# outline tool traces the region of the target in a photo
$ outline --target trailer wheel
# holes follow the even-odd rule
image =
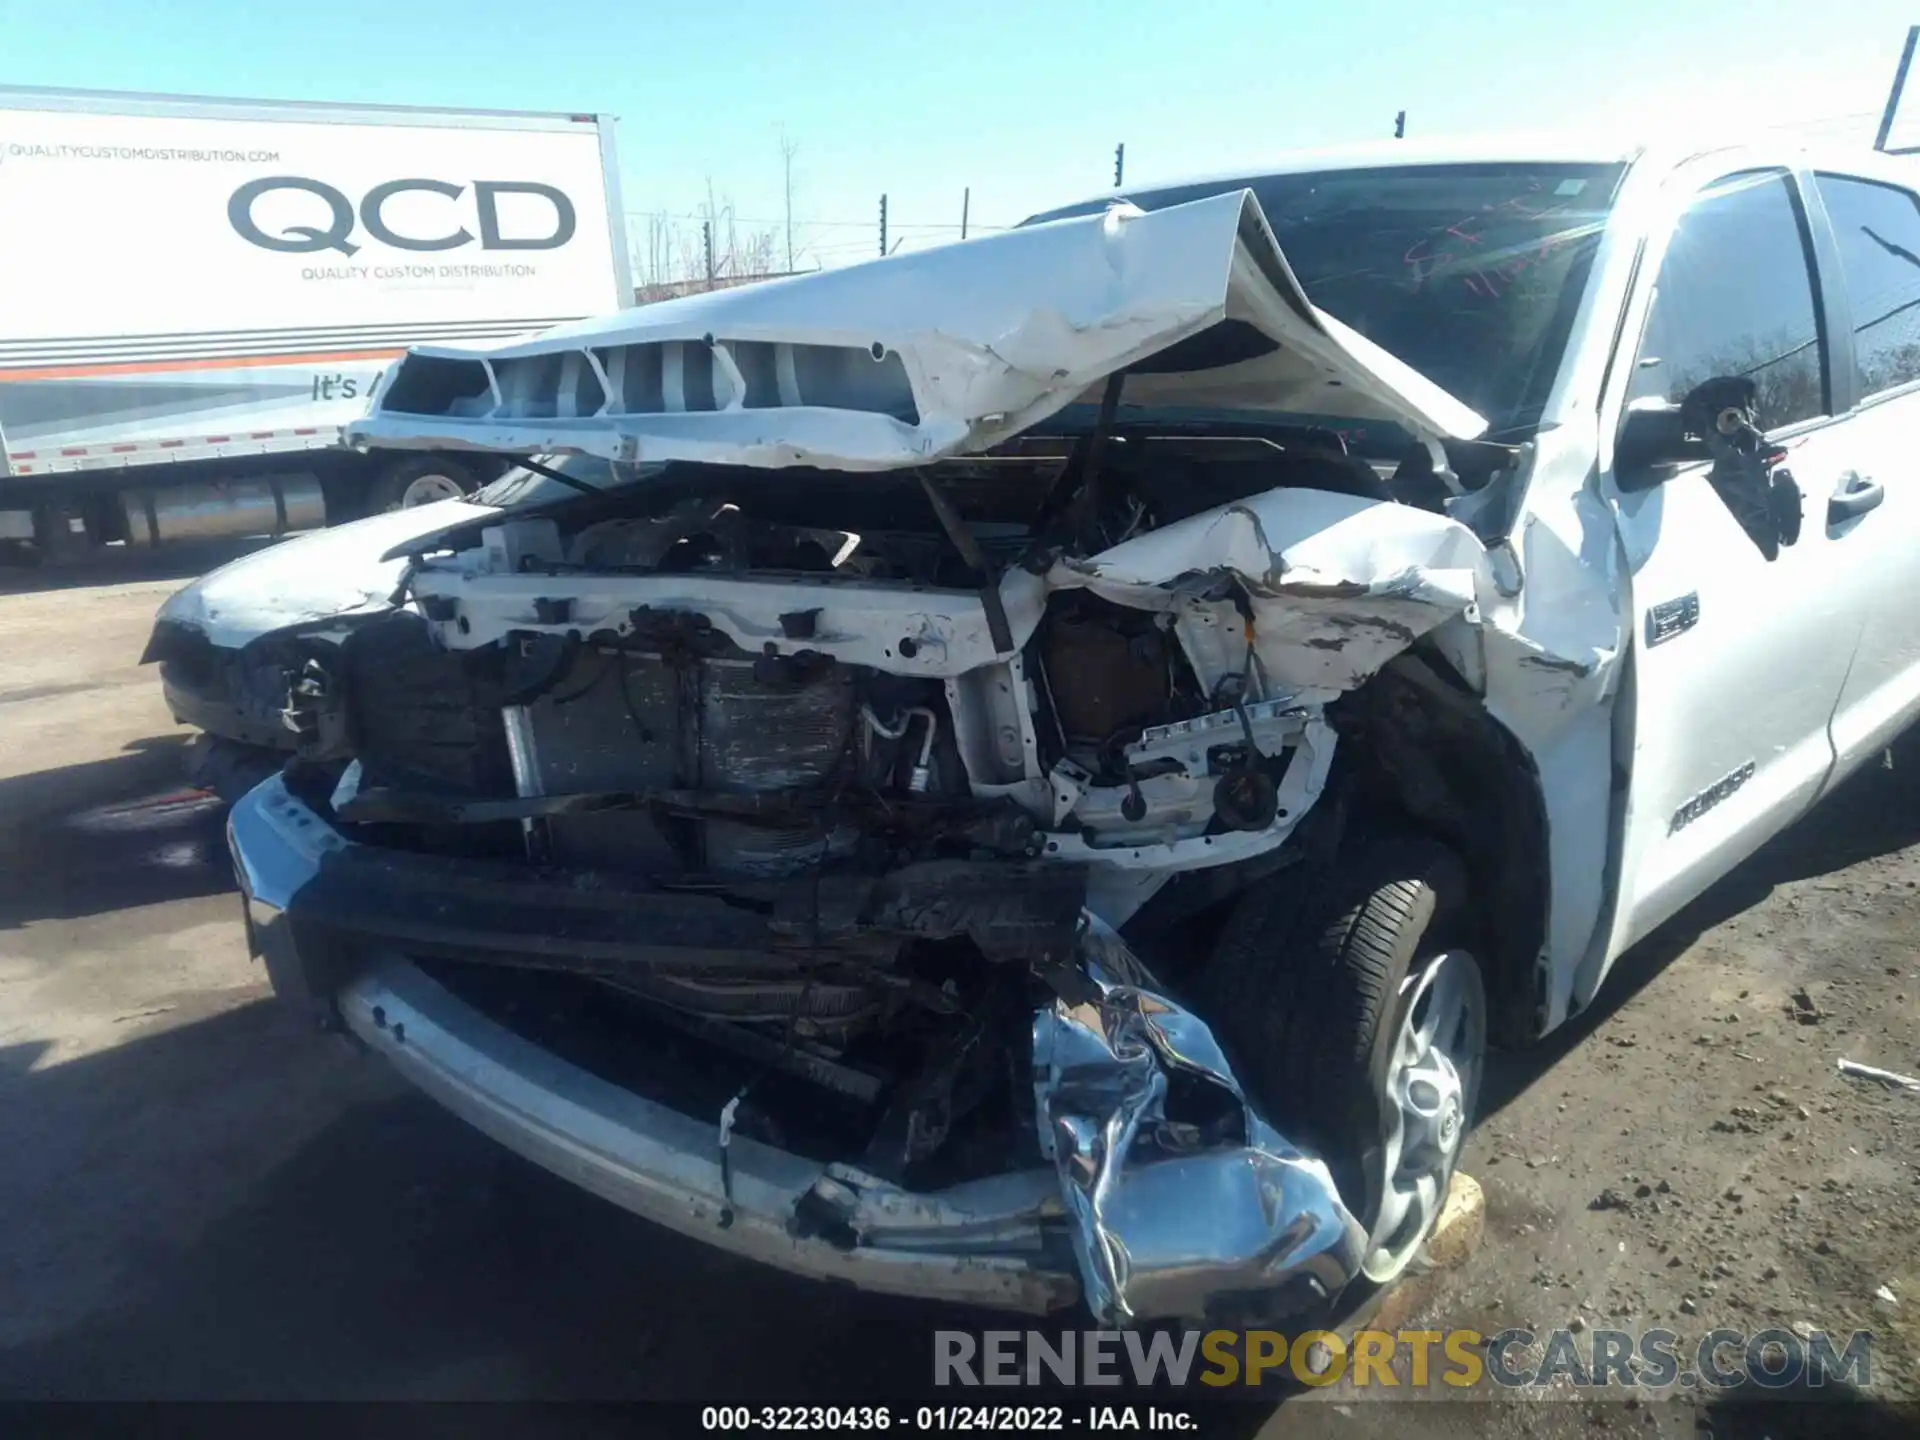
[[[368,513],[383,513],[459,498],[476,489],[476,480],[466,466],[438,456],[420,456],[399,461],[381,473],[374,481],[369,494]]]
[[[1304,867],[1281,873],[1249,890],[1230,918],[1204,974],[1205,1016],[1223,1041],[1251,1095],[1283,1133],[1318,1147],[1350,1209],[1368,1232],[1362,1273],[1374,1283],[1387,1283],[1406,1269],[1440,1213],[1472,1115],[1485,1055],[1486,1003],[1480,969],[1467,944],[1471,938],[1464,866],[1447,848],[1417,836],[1385,836],[1343,852],[1332,875],[1316,875]]]
[[[60,564],[80,560],[92,550],[92,544],[83,509],[71,504],[51,503],[37,506],[33,512],[34,544],[39,560],[44,563]]]

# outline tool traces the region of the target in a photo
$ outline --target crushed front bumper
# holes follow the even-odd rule
[[[600,1080],[478,1014],[403,959],[383,962],[340,992],[340,1013],[350,1030],[432,1098],[523,1157],[649,1220],[748,1259],[818,1279],[850,1282],[858,1288],[1038,1313],[1072,1304],[1078,1293],[1052,1175],[1039,1169],[930,1195],[910,1193],[845,1168],[831,1178],[853,1195],[855,1245],[794,1233],[795,1205],[823,1179],[821,1165],[739,1136],[730,1139],[724,1184],[716,1124],[685,1116]]]
[[[277,994],[301,1007],[332,1007],[349,1030],[430,1096],[514,1152],[642,1217],[723,1250],[794,1273],[864,1289],[1038,1314],[1070,1306],[1080,1295],[1059,1189],[1052,1173],[1040,1168],[931,1193],[912,1193],[846,1166],[827,1166],[736,1135],[730,1139],[723,1174],[717,1118],[694,1119],[613,1085],[511,1032],[434,981],[396,949],[352,957],[300,953],[337,939],[305,923],[297,897],[316,881],[324,864],[356,847],[274,778],[242,798],[230,815],[229,838],[246,909],[250,941],[265,963]],[[833,1238],[797,1234],[793,1216],[802,1197],[830,1192],[846,1227]],[[351,975],[329,994],[316,994],[316,982],[330,972]]]
[[[807,1159],[735,1134],[723,1143],[718,1117],[695,1118],[609,1082],[507,1029],[408,961],[404,934],[329,923],[328,907],[379,874],[385,853],[345,837],[274,776],[244,797],[232,810],[228,836],[246,909],[249,940],[282,1000],[341,1023],[426,1093],[513,1151],[647,1219],[726,1251],[804,1276],[880,1292],[1041,1314],[1075,1304],[1089,1276],[1100,1316],[1118,1322],[1171,1317],[1135,1309],[1129,1294],[1154,1301],[1175,1294],[1195,1315],[1209,1307],[1209,1273],[1243,1296],[1247,1287],[1324,1300],[1357,1269],[1361,1236],[1320,1162],[1290,1149],[1253,1115],[1244,1147],[1139,1167],[1148,1189],[1118,1185],[1135,1172],[1125,1145],[1109,1154],[1075,1136],[1154,1129],[1165,1090],[1149,1051],[1237,1091],[1222,1059],[1173,1055],[1166,1039],[1198,1023],[1148,988],[1102,985],[1107,1001],[1058,1008],[1051,1068],[1072,1073],[1072,1084],[1042,1083],[1037,1095],[1051,1121],[1042,1149],[1057,1163],[928,1192],[913,1192],[847,1165]],[[437,902],[451,916],[437,931],[438,944],[484,921],[456,895]],[[1310,1295],[1285,1283],[1311,1272]],[[1149,1200],[1155,1176],[1172,1196]],[[1101,1051],[1113,1045],[1110,1084]],[[1180,1189],[1175,1168],[1199,1183]]]

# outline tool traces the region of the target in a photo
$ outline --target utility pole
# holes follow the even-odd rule
[[[1116,146],[1115,156],[1114,183],[1115,188],[1119,188],[1123,182],[1125,146],[1123,142]]]
[[[1920,25],[1909,29],[1888,98],[1876,134],[1874,149],[1879,152],[1886,152],[1894,123],[1920,36]]]
[[[711,218],[702,222],[704,256],[706,276],[708,287],[711,290],[715,275],[712,226]]]
[[[967,238],[970,203],[970,187],[964,187],[963,192],[963,201],[962,216],[960,228],[960,237],[963,241]]]
[[[1397,112],[1394,124],[1394,138],[1403,139],[1405,135],[1406,112],[1404,109]]]
[[[887,195],[883,193],[879,201],[879,253],[883,258],[888,254],[887,237]]]
[[[798,147],[786,137],[783,130],[781,144],[784,167],[786,269],[791,274],[794,270],[793,226],[792,213],[792,161]]]

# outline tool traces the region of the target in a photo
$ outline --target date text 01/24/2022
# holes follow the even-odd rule
[[[1106,1405],[1085,1407],[960,1405],[921,1406],[897,1411],[885,1405],[781,1405],[772,1406],[708,1406],[701,1411],[701,1429],[709,1431],[812,1431],[821,1430],[884,1431],[888,1430],[976,1432],[1146,1430],[1171,1432],[1192,1431],[1196,1424],[1191,1413],[1173,1408]]]

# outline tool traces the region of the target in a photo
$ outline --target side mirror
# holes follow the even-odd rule
[[[1775,468],[1787,452],[1769,444],[1757,423],[1758,387],[1749,376],[1716,376],[1694,387],[1678,407],[1655,398],[1630,403],[1616,439],[1614,471],[1616,484],[1623,492],[1646,490],[1669,478],[1677,465],[1706,460],[1712,462],[1706,477],[1713,490],[1768,562],[1776,559],[1782,547],[1794,545],[1800,535],[1803,499],[1790,472]]]
[[[1681,403],[1687,431],[1701,436],[1714,462],[1707,476],[1712,488],[1769,562],[1776,560],[1782,547],[1794,545],[1800,533],[1804,498],[1789,471],[1775,468],[1787,452],[1770,444],[1759,426],[1759,389],[1751,376],[1716,376],[1694,387]]]
[[[1681,407],[1654,396],[1628,402],[1614,447],[1614,471],[1617,487],[1625,493],[1649,489],[1665,480],[1677,465],[1704,461],[1710,458],[1706,444],[1688,436]]]

